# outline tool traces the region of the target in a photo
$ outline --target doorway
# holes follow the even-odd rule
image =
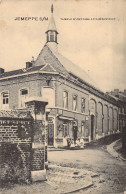
[[[94,140],[94,115],[91,115],[91,140]]]

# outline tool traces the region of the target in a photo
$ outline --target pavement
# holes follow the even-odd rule
[[[56,193],[68,193],[75,192],[81,190],[85,191],[84,190],[93,186],[93,182],[94,182],[92,178],[96,176],[96,177],[100,176],[96,173],[92,172],[85,169],[82,170],[82,169],[75,168],[63,167],[55,165],[49,165],[48,178],[48,179],[47,183],[55,189]],[[119,159],[125,160],[125,159],[121,157],[120,153],[117,152],[115,148],[117,145],[118,143],[118,148],[121,147],[121,143],[120,139],[119,139],[109,144],[111,145],[107,145],[107,149],[108,153],[112,155],[114,158]],[[64,151],[67,149],[63,148],[53,148],[53,147],[48,150],[49,151]],[[76,150],[80,150],[80,148],[76,148]],[[99,182],[103,182],[103,179],[102,181],[100,180]],[[83,149],[85,149],[84,147]]]
[[[121,153],[118,152],[118,150],[122,147],[122,143],[120,138],[119,140],[114,141],[114,142],[107,146],[107,151],[114,157],[118,159],[120,159],[124,161],[126,161],[126,160]]]
[[[51,148],[48,154],[49,160],[49,168],[47,171],[47,181],[43,182],[37,182],[33,184],[29,185],[17,185],[19,184],[10,185],[8,184],[6,188],[0,188],[0,194],[30,194],[28,193],[35,194],[54,194],[69,193],[90,194],[88,193],[94,194],[119,193],[123,194],[126,189],[126,165],[119,157],[119,153],[116,152],[115,148],[116,144],[119,144],[119,140],[118,140],[108,145],[106,149],[104,146],[100,147],[96,145],[88,146],[81,150],[69,150],[57,148]]]
[[[47,173],[48,175],[47,179],[47,183],[54,188],[57,194],[60,193],[69,193],[81,190],[82,189],[86,189],[92,186],[93,186],[92,177],[97,175],[95,174],[83,169],[71,168],[67,167],[63,167],[56,165],[49,165],[49,169]]]
[[[83,169],[71,168],[67,167],[63,167],[56,165],[51,165],[50,163],[49,168],[47,171],[47,181],[43,182],[37,182],[33,184],[29,185],[23,185],[13,184],[15,185],[10,184],[10,186],[8,183],[7,187],[0,188],[0,194],[30,194],[28,193],[35,194],[62,194],[76,192],[83,189],[83,190],[93,186],[92,177],[94,176],[98,176],[95,174]]]
[[[87,170],[91,172],[96,173],[96,176],[92,176],[90,175],[92,179],[93,185],[87,189],[81,189],[74,193],[85,194],[107,194],[105,193],[113,194],[117,193],[118,194],[124,194],[124,191],[126,191],[126,163],[119,158],[114,157],[113,155],[108,152],[107,147],[106,145],[100,145],[96,143],[93,144],[87,145],[84,149],[80,150],[69,150],[55,151],[57,152],[53,151],[48,152],[49,166],[51,165],[49,164],[55,164],[63,167],[67,167]],[[110,149],[113,149],[114,144],[112,144]]]
[[[107,150],[113,157],[118,158],[119,158],[119,154],[114,148],[114,147],[117,143],[118,141],[119,143],[120,139],[115,141],[114,142],[107,146]]]

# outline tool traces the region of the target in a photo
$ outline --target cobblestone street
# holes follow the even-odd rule
[[[122,161],[119,159],[117,159],[109,154],[106,149],[106,146],[96,146],[88,147],[83,150],[75,150],[55,151],[49,152],[49,162],[57,164],[63,166],[71,167],[88,170],[89,171],[94,173],[97,175],[92,176],[93,186],[89,188],[86,190],[82,190],[75,192],[78,193],[86,193],[99,194],[114,193],[112,194],[119,193],[123,193],[126,189],[126,163]]]
[[[11,185],[8,184],[6,188],[0,188],[0,194],[30,194],[28,193],[35,194],[51,194],[70,193],[68,192],[82,194],[82,193],[87,194],[115,194],[115,193],[119,194],[123,194],[126,189],[126,163],[119,158],[118,159],[109,154],[105,145],[90,145],[81,150],[75,150],[55,149],[55,151],[49,151],[48,154],[49,164],[49,168],[47,172],[47,182],[39,182],[29,185],[17,185],[19,184]]]
[[[56,193],[66,193],[78,191],[78,190],[88,188],[92,186],[93,185],[92,180],[92,176],[94,176],[94,174],[86,170],[82,169],[66,167],[63,167],[55,165],[50,165],[49,167],[48,174],[48,178],[47,183],[53,187],[56,191]]]

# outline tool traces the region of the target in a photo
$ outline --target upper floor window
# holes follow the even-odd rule
[[[81,101],[81,112],[84,113],[85,111],[85,98],[82,98]]]
[[[75,94],[73,97],[73,110],[76,111],[77,111],[77,96]]]
[[[28,96],[28,89],[24,89],[20,90],[20,107],[24,108],[25,106],[25,101]]]
[[[9,92],[3,92],[2,95],[2,109],[8,109],[9,107]]]
[[[63,107],[67,109],[68,107],[68,92],[64,91],[63,94]]]

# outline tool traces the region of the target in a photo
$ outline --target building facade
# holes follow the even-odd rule
[[[118,100],[119,110],[119,129],[122,131],[126,126],[126,90],[122,91],[124,92],[120,91],[118,90],[120,89],[113,89],[115,90],[107,93],[112,96],[113,96]]]
[[[0,72],[0,109],[25,109],[25,102],[28,98],[33,97],[41,97],[48,100],[48,104],[46,109],[47,115],[49,112],[48,119],[48,145],[53,146],[60,146],[67,145],[67,140],[71,139],[71,142],[76,143],[76,140],[81,141],[81,140],[88,141],[94,140],[108,134],[115,133],[119,131],[119,115],[118,100],[106,93],[104,93],[97,88],[94,83],[84,71],[67,59],[61,55],[58,51],[58,31],[57,31],[53,15],[53,7],[51,10],[51,17],[50,22],[48,28],[46,32],[46,42],[40,53],[35,61],[27,62],[26,64],[26,68],[8,72],[4,72],[4,71],[1,67]]]

